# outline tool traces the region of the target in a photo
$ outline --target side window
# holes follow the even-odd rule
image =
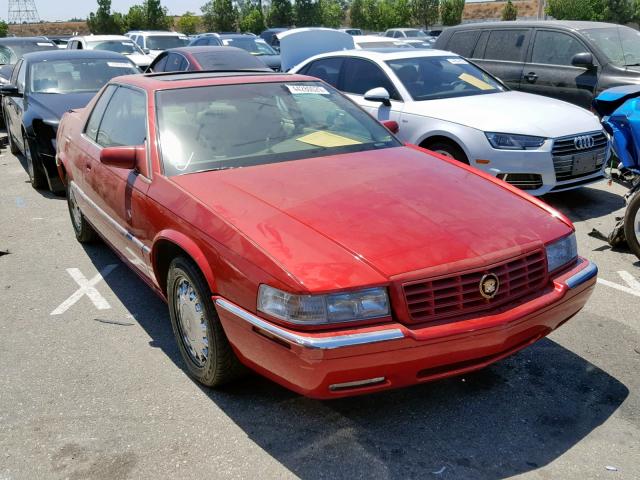
[[[186,67],[186,62],[182,56],[178,54],[174,53],[169,53],[168,55],[166,64],[164,70],[168,72],[175,71],[180,71]]]
[[[484,58],[490,60],[514,61],[518,62],[523,60],[524,53],[526,46],[526,41],[528,30],[520,30],[511,29],[507,30],[495,30],[490,33],[486,46]]]
[[[113,85],[109,85],[104,91],[94,106],[84,130],[85,135],[95,142],[96,142],[99,126],[105,110],[113,93],[117,87]]]
[[[144,144],[146,137],[146,100],[144,94],[131,88],[119,87],[112,96],[104,112],[97,134],[97,143],[104,147],[127,146],[136,146]]]
[[[206,45],[207,43],[207,39],[205,38],[201,38],[197,40],[196,40],[193,45],[196,46]]]
[[[83,50],[83,45],[81,41],[77,41],[76,44],[76,48],[81,50],[82,48]]]
[[[570,66],[573,58],[577,53],[589,52],[589,50],[571,35],[553,31],[541,30],[536,33],[531,62],[533,63]]]
[[[305,74],[318,78],[337,88],[341,66],[343,65],[343,58],[326,58],[311,63]]]
[[[144,37],[142,36],[137,36],[135,41],[137,45],[143,48],[145,47],[144,42]]]
[[[465,57],[471,57],[473,51],[478,37],[479,31],[475,30],[469,31],[460,31],[453,34],[447,46],[447,50],[451,51]]]
[[[342,89],[344,92],[359,95],[363,95],[368,91],[374,88],[381,87],[385,88],[389,93],[391,98],[399,100],[399,96],[390,80],[380,67],[371,61],[354,58],[348,58],[344,60],[345,75],[343,81]]]
[[[402,38],[403,36],[401,32],[399,31],[395,31],[393,35],[393,38]]]
[[[388,32],[385,32],[385,36],[388,37],[392,37],[394,36],[394,32],[390,31],[386,31]]]
[[[472,58],[483,58],[485,50],[489,37],[490,31],[486,30],[481,33],[471,57]]]
[[[168,55],[166,54],[161,54],[160,59],[159,57],[157,61],[153,66],[153,71],[156,72],[161,72],[165,71],[167,60]]]
[[[17,75],[16,84],[18,88],[18,91],[24,93],[25,89],[26,81],[26,74],[27,66],[26,62],[23,61],[18,71]]]

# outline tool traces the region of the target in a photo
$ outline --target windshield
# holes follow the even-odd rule
[[[278,55],[276,51],[271,48],[267,43],[260,39],[250,38],[233,38],[231,39],[223,39],[222,41],[225,46],[231,46],[243,49],[254,55]]]
[[[17,58],[15,54],[11,48],[1,45],[0,46],[0,64],[4,65],[5,64],[14,64],[17,62]]]
[[[367,49],[390,48],[413,48],[405,43],[400,42],[391,40],[387,41],[383,40],[379,41],[375,41],[357,42],[356,40],[356,45],[361,49],[367,50]]]
[[[329,155],[400,146],[399,142],[379,123],[332,88],[320,82],[287,82],[213,86],[158,91],[156,100],[163,166],[166,175],[176,175],[201,171],[243,167]]]
[[[120,61],[116,59],[74,59],[70,60],[45,61],[32,64],[30,71],[30,92],[35,93],[64,94],[72,93],[93,92],[97,91],[112,78],[118,76],[139,73],[138,69],[126,59]]]
[[[406,30],[405,33],[406,37],[412,38],[419,37],[426,37],[426,34],[423,32],[419,30]]]
[[[146,45],[148,49],[153,50],[166,50],[172,48],[176,48],[180,47],[185,46],[189,43],[189,39],[187,37],[183,37],[170,35],[165,35],[161,36],[148,36],[146,39]]]
[[[55,44],[47,40],[41,40],[43,41],[19,43],[15,42],[8,45],[0,45],[1,48],[13,50],[13,56],[11,56],[9,62],[0,62],[3,63],[17,63],[17,60],[27,53],[50,50],[57,50],[58,48]]]
[[[129,40],[107,40],[105,41],[91,41],[87,42],[87,48],[91,49],[109,51],[126,55],[139,54],[143,54],[139,47]]]
[[[476,95],[500,92],[506,90],[497,80],[460,57],[443,57],[430,56],[424,57],[401,59],[386,61],[415,101],[419,101]]]
[[[640,32],[624,26],[604,28],[585,30],[582,33],[590,40],[604,53],[611,63],[620,66],[633,66],[640,65]]]

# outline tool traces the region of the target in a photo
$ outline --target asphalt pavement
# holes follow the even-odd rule
[[[0,480],[28,479],[247,478],[276,479],[289,478],[496,479],[640,479],[640,262],[629,251],[613,251],[601,240],[588,234],[594,230],[607,234],[624,207],[622,186],[602,184],[545,198],[576,222],[580,252],[600,265],[600,282],[586,308],[545,340],[476,374],[369,396],[333,401],[306,400],[256,375],[221,390],[202,389],[187,376],[172,334],[166,305],[102,243],[84,247],[75,241],[65,200],[31,188],[22,162],[3,148],[0,167]]]

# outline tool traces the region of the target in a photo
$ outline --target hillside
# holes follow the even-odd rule
[[[493,2],[466,3],[463,13],[463,21],[484,20],[499,20],[503,9],[506,2]],[[517,0],[512,2],[518,7],[518,18],[534,18],[537,16],[538,0]]]
[[[85,34],[89,33],[86,22],[44,22],[35,24],[9,25],[9,34],[14,34],[18,36],[45,35],[60,35]]]

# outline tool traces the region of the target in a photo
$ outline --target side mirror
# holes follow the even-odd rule
[[[15,97],[22,97],[23,95],[19,91],[18,87],[15,85],[8,84],[10,85],[4,85],[0,86],[0,95],[4,96]]]
[[[592,54],[587,52],[575,54],[571,62],[573,66],[586,68],[588,69],[594,67],[594,60]]]
[[[397,134],[399,130],[399,126],[397,122],[393,120],[386,120],[381,122],[384,127],[388,129],[391,133],[396,134]]]
[[[142,159],[145,153],[145,146],[126,146],[124,147],[109,147],[103,148],[100,154],[100,162],[106,165],[124,169],[132,169],[136,168],[139,159]]]
[[[390,106],[391,105],[389,92],[385,88],[381,87],[371,89],[364,94],[364,99],[368,101],[379,102],[386,106]]]
[[[144,48],[142,49],[145,54],[149,54],[150,53],[150,49],[148,48]]]

